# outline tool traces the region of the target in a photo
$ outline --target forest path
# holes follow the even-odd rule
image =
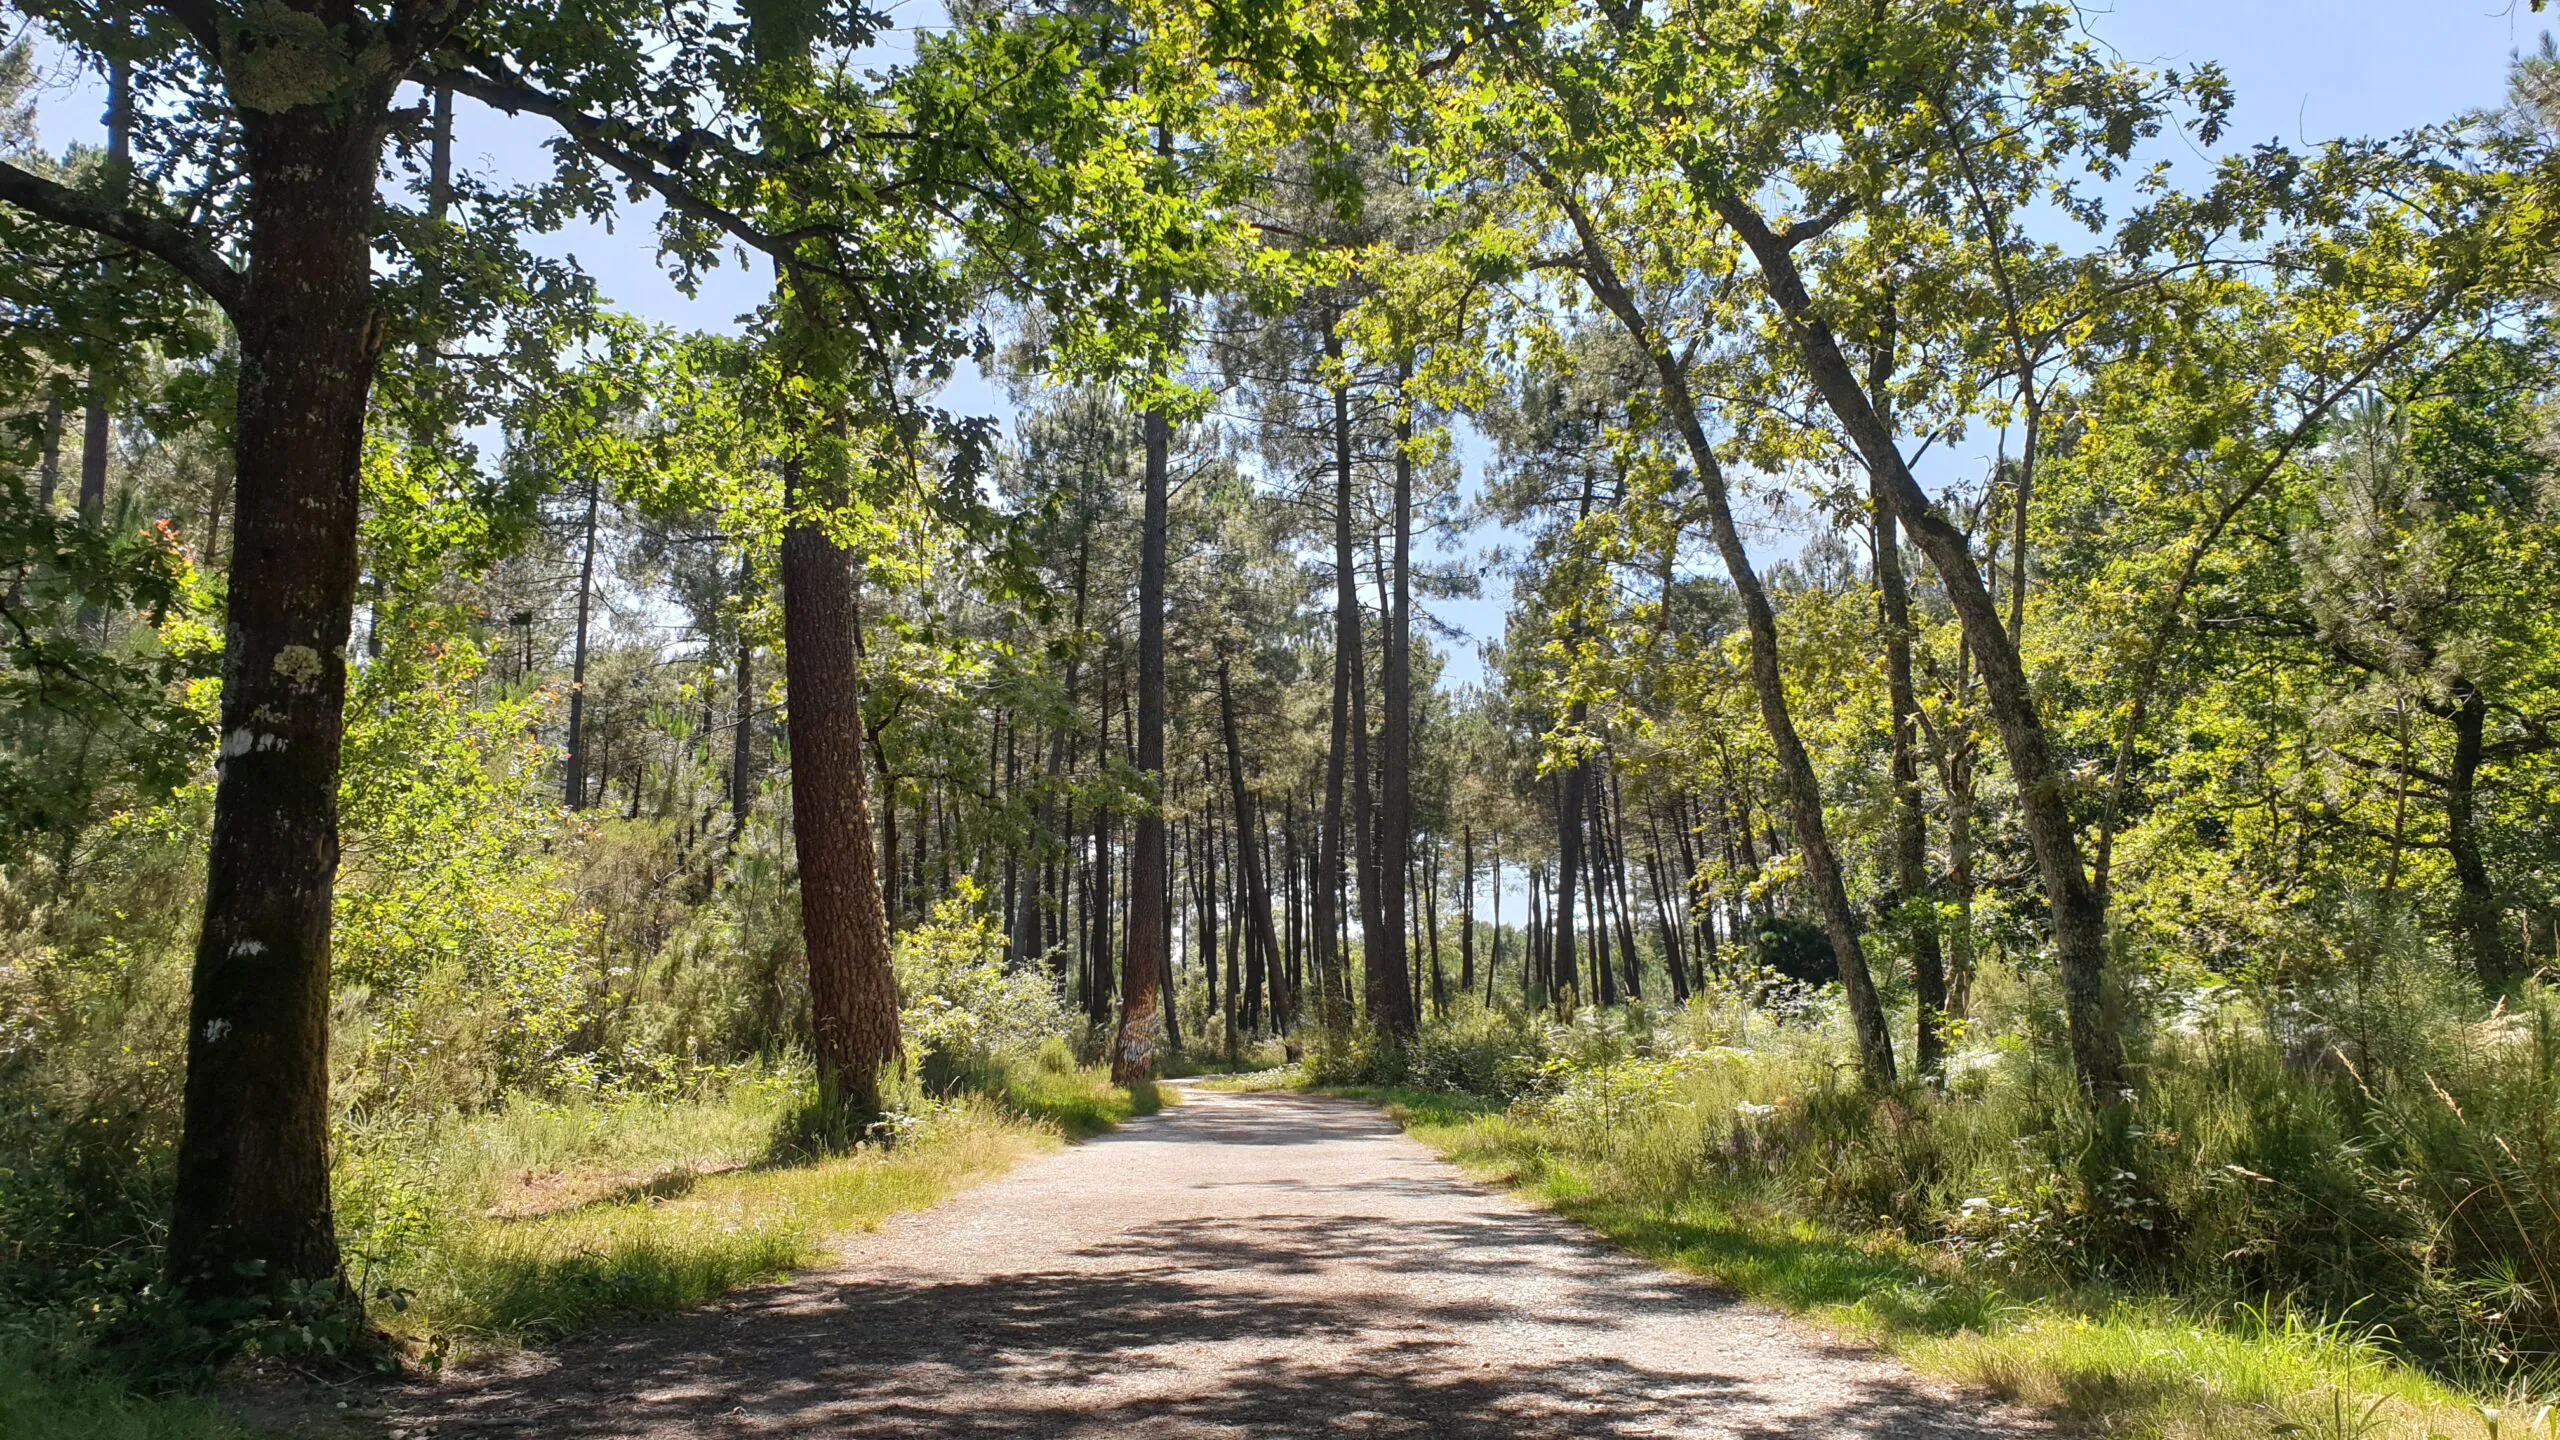
[[[1885,1357],[1827,1342],[1799,1324],[1613,1250],[1566,1220],[1473,1183],[1364,1104],[1283,1094],[1187,1090],[1181,1103],[852,1240],[841,1268],[740,1295],[713,1309],[583,1341],[446,1381],[391,1422],[414,1437],[824,1436],[1219,1437],[1324,1435],[1542,1437],[1731,1436],[2019,1437],[2050,1433],[2033,1419],[1923,1381]]]

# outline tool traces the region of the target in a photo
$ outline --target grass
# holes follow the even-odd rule
[[[0,1343],[0,1437],[43,1437],[47,1440],[246,1440],[250,1433],[211,1399],[199,1396],[156,1397],[137,1394],[111,1376],[59,1368],[37,1347],[22,1343]]]
[[[2374,1339],[2342,1324],[2323,1324],[2280,1309],[2199,1314],[2171,1300],[2078,1293],[2014,1294],[1963,1270],[1944,1253],[1885,1234],[1855,1234],[1815,1222],[1754,1197],[1692,1192],[1665,1199],[1663,1187],[1577,1160],[1491,1101],[1438,1092],[1348,1087],[1322,1092],[1377,1102],[1411,1134],[1475,1175],[1536,1199],[1635,1253],[1874,1344],[1919,1368],[2055,1414],[2084,1432],[2151,1440],[2295,1434],[2349,1440],[2493,1440],[2560,1435],[2560,1419],[2538,1405],[2505,1404],[2450,1388],[2395,1361]]]
[[[350,1271],[370,1297],[375,1321],[423,1362],[552,1339],[607,1320],[684,1309],[824,1261],[834,1242],[1000,1173],[1024,1157],[1100,1132],[1163,1102],[1154,1086],[1114,1087],[1101,1070],[1053,1062],[1010,1065],[936,1100],[920,1101],[894,1141],[818,1158],[793,1155],[785,1142],[803,1089],[796,1074],[749,1074],[695,1096],[513,1101],[487,1114],[399,1126],[353,1127],[341,1135],[337,1202]],[[238,1440],[275,1432],[273,1419],[248,1420],[222,1398],[138,1395],[114,1376],[62,1359],[72,1349],[0,1333],[0,1436],[77,1440]]]
[[[876,1228],[886,1217],[929,1206],[1033,1153],[1103,1131],[1160,1103],[1153,1087],[1115,1088],[1096,1070],[1024,1064],[978,1078],[972,1087],[918,1107],[893,1142],[826,1157],[799,1157],[776,1145],[789,1120],[793,1087],[755,1083],[691,1105],[645,1101],[609,1106],[520,1106],[465,1124],[394,1167],[444,1189],[435,1219],[388,1248],[365,1277],[375,1291],[397,1297],[396,1308],[376,1310],[387,1330],[431,1355],[550,1339],[611,1318],[686,1308],[821,1262],[836,1237]],[[395,1184],[369,1211],[400,1225],[404,1188]]]

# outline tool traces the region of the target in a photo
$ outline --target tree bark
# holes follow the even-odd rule
[[[1476,872],[1471,823],[1462,825],[1461,845],[1462,889],[1460,924],[1460,994],[1473,994],[1475,973],[1474,912]]]
[[[1824,920],[1857,1037],[1862,1079],[1870,1086],[1889,1085],[1895,1073],[1890,1034],[1865,958],[1858,925],[1824,819],[1820,782],[1793,722],[1781,668],[1774,611],[1744,545],[1731,509],[1728,483],[1698,415],[1685,369],[1642,313],[1579,202],[1568,192],[1558,193],[1581,243],[1585,281],[1651,360],[1666,405],[1692,459],[1714,542],[1740,599],[1751,640],[1749,670],[1762,720],[1775,752],[1804,863],[1805,878]]]
[[[587,760],[584,721],[594,558],[598,530],[600,479],[591,468],[588,478],[583,529],[584,541],[578,588],[563,789],[565,806],[573,810],[586,808]]]
[[[2517,969],[2492,880],[2480,847],[2476,821],[2477,775],[2484,758],[2487,707],[2484,694],[2468,680],[2459,680],[2452,689],[2456,702],[2448,712],[2457,739],[2446,783],[2447,845],[2458,886],[2457,916],[2483,988],[2494,995],[2515,982]]]
[[[1218,660],[1219,703],[1231,807],[1240,841],[1238,849],[1247,914],[1240,919],[1249,927],[1251,940],[1272,976],[1273,1028],[1278,1028],[1282,982],[1278,975],[1281,954],[1275,934],[1271,911],[1271,895],[1258,841],[1260,827],[1250,792],[1246,786],[1232,692],[1231,667],[1229,656],[1222,651]],[[1254,973],[1249,966],[1248,997],[1255,996]]]
[[[1410,573],[1413,432],[1408,401],[1402,391],[1409,366],[1400,359],[1391,519],[1392,537],[1389,568],[1392,590],[1382,642],[1382,775],[1376,871],[1385,881],[1379,896],[1379,922],[1384,950],[1371,952],[1371,964],[1379,969],[1381,1007],[1372,1020],[1383,1032],[1398,1038],[1412,1037],[1418,1026],[1417,1003],[1402,951],[1408,898],[1404,883],[1412,850],[1411,764]]]
[[[1927,881],[1927,832],[1918,768],[1918,710],[1911,655],[1913,632],[1896,519],[1871,469],[1870,501],[1885,645],[1892,752],[1894,900],[1896,906],[1924,906],[1934,899]],[[1912,949],[1915,1001],[1914,1067],[1921,1075],[1936,1075],[1943,1062],[1947,977],[1935,913],[1905,916]],[[1868,392],[1878,405],[1880,419],[1890,419],[1884,399],[1894,363],[1895,338],[1889,303],[1884,333],[1871,360]]]
[[[327,1027],[333,882],[338,859],[337,786],[344,726],[345,660],[356,586],[360,464],[367,401],[383,338],[370,269],[376,186],[389,81],[339,104],[240,114],[248,175],[248,272],[232,309],[241,347],[235,438],[238,491],[224,660],[221,733],[202,927],[193,970],[186,1081],[167,1260],[174,1285],[200,1299],[256,1293],[335,1276],[339,1262],[329,1196]]]
[[[821,1107],[835,1115],[858,1119],[881,1110],[880,1072],[905,1063],[881,874],[873,846],[856,644],[858,619],[851,555],[824,530],[825,511],[841,499],[832,480],[812,484],[796,462],[786,474],[790,515],[782,546],[782,592],[793,820]]]
[[[1149,408],[1144,419],[1145,469],[1139,589],[1139,628],[1135,709],[1135,762],[1144,788],[1133,828],[1128,952],[1122,972],[1121,1016],[1111,1069],[1115,1082],[1124,1084],[1153,1077],[1168,1041],[1162,976],[1167,964],[1164,879],[1165,839],[1163,814],[1165,694],[1165,595],[1168,565],[1170,419],[1163,406]]]
[[[1345,866],[1345,783],[1352,747],[1352,699],[1361,641],[1351,531],[1352,475],[1351,440],[1347,387],[1338,378],[1332,388],[1332,430],[1335,479],[1333,509],[1334,552],[1337,571],[1333,689],[1323,811],[1319,819],[1318,870],[1313,898],[1314,954],[1326,997],[1324,1021],[1329,1031],[1339,1033],[1349,1026],[1347,956],[1337,948],[1344,921],[1340,912]],[[1325,341],[1326,361],[1339,365],[1341,343],[1328,324]]]

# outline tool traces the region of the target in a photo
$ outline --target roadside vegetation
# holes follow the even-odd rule
[[[1849,1027],[1836,1002],[1779,980],[1744,976],[1675,1010],[1635,1008],[1560,1018],[1470,1007],[1395,1050],[1356,1045],[1320,1054],[1309,1067],[1239,1083],[1316,1085],[1383,1103],[1410,1132],[1474,1173],[1523,1192],[1636,1252],[1873,1342],[1928,1370],[2055,1412],[2106,1435],[2185,1437],[2288,1434],[2390,1437],[2551,1435],[2560,1387],[2540,1277],[2560,1261],[2559,1001],[2536,985],[2484,1018],[2463,1004],[2330,1015],[2363,1036],[2360,1064],[2292,1062],[2262,1013],[2237,994],[2152,1037],[2142,1061],[2155,1080],[2124,1113],[2095,1113],[2051,1063],[2017,1042],[1958,1048],[1943,1084],[1878,1093],[1856,1083]],[[2004,980],[1981,997],[1979,1015],[1992,1036],[2039,1008],[2031,987]]]

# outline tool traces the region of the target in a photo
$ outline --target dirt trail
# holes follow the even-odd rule
[[[449,1379],[392,1420],[411,1436],[608,1437],[745,1436],[1231,1437],[1340,1435],[1537,1437],[1730,1436],[2023,1437],[2049,1433],[2032,1419],[1921,1381],[1888,1359],[1826,1342],[1800,1325],[1615,1252],[1557,1217],[1473,1184],[1365,1105],[1292,1096],[1194,1091],[1163,1113],[1050,1157],[849,1244],[842,1268],[740,1296],[726,1305]]]

